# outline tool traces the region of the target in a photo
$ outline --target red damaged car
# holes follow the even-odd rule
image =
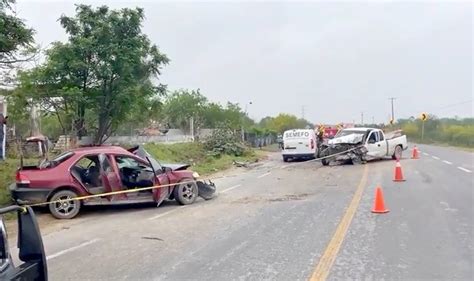
[[[101,146],[74,149],[61,154],[52,160],[44,160],[37,166],[24,166],[19,168],[16,174],[16,182],[10,186],[10,191],[13,198],[18,204],[31,204],[61,200],[65,201],[48,204],[51,215],[59,219],[71,219],[79,213],[82,205],[107,205],[155,202],[159,205],[166,199],[174,199],[183,205],[193,204],[199,195],[207,200],[213,198],[215,191],[215,184],[198,180],[199,175],[187,169],[190,165],[172,164],[161,164],[141,147],[135,147],[129,150],[115,146]],[[169,186],[113,195],[100,196],[82,200],[67,200],[75,197],[99,194],[118,191],[169,184]]]

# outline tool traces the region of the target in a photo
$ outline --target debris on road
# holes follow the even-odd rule
[[[163,239],[156,237],[147,237],[145,236],[140,238],[147,240],[151,240],[164,241]]]
[[[237,167],[241,167],[248,168],[248,164],[247,162],[235,161],[234,159],[233,164],[233,165]]]

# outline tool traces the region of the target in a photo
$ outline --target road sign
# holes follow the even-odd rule
[[[420,118],[422,121],[426,121],[428,118],[428,114],[426,113],[422,113],[420,117]]]
[[[424,126],[425,122],[428,118],[428,114],[423,112],[422,114],[421,112],[420,118],[423,122],[422,123],[422,127],[421,138],[423,141],[424,137]]]

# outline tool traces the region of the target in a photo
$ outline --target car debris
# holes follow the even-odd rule
[[[241,167],[248,168],[248,163],[239,161],[235,161],[234,159],[233,164],[233,165],[237,167]]]
[[[358,164],[377,159],[382,159],[386,157],[391,157],[394,159],[400,159],[402,155],[402,151],[408,148],[406,136],[400,130],[385,134],[382,130],[375,128],[348,128],[342,130],[332,139],[321,145],[321,149],[319,155],[323,165],[336,165],[348,163]]]

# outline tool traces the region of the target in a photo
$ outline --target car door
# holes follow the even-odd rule
[[[128,150],[141,159],[147,161],[154,172],[156,177],[156,181],[155,183],[158,187],[153,189],[153,197],[155,201],[159,204],[165,199],[169,197],[169,196],[173,190],[173,186],[169,186],[170,182],[170,179],[168,175],[171,171],[163,168],[163,166],[144,149],[141,147],[135,147]]]
[[[367,154],[370,158],[375,159],[383,158],[385,156],[386,152],[386,145],[385,140],[381,141],[380,138],[379,130],[372,130],[369,134],[366,141],[366,146],[368,150]]]
[[[110,158],[105,154],[99,154],[100,172],[103,186],[106,192],[110,192],[119,191],[123,190],[122,182],[118,173],[114,168],[114,164],[112,163]],[[110,201],[123,200],[127,199],[126,195],[122,193],[123,194],[117,194],[105,197]]]
[[[380,130],[378,130],[379,139],[379,143],[380,153],[381,153],[380,157],[384,157],[387,156],[388,152],[388,144],[386,140],[385,141],[384,133]]]

